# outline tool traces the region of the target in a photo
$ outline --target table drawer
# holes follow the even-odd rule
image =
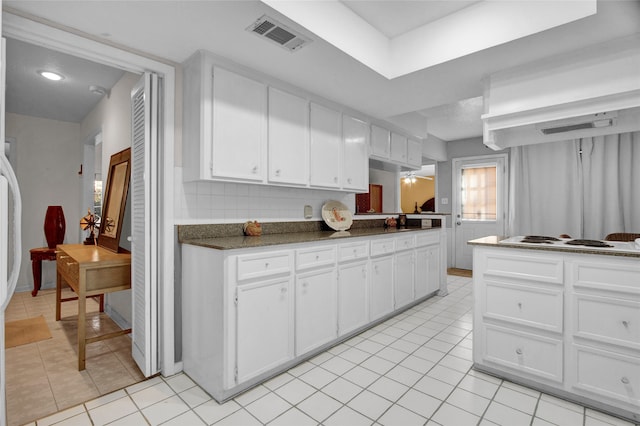
[[[79,264],[68,255],[64,252],[58,251],[56,255],[56,266],[59,273],[64,277],[66,277],[65,281],[73,283],[75,286],[79,281]]]
[[[640,359],[612,352],[576,345],[573,347],[576,361],[574,369],[576,374],[574,388],[622,401],[636,407],[640,406]]]
[[[299,270],[323,266],[334,265],[336,261],[336,251],[335,246],[331,245],[332,246],[320,247],[315,247],[308,249],[300,249],[296,250],[296,269]]]
[[[545,288],[504,283],[499,281],[485,280],[485,289],[482,303],[484,307],[482,315],[486,318],[503,320],[546,330],[562,333],[563,329],[563,293],[561,288]]]
[[[494,326],[484,325],[484,340],[483,345],[485,353],[483,355],[484,360],[490,362],[511,368],[518,371],[557,382],[563,382],[563,344],[562,340],[547,337],[535,334]]]
[[[371,241],[371,256],[377,256],[387,254],[394,253],[395,247],[394,240],[391,238],[387,238],[383,239],[375,240]]]
[[[261,277],[271,276],[281,274],[286,274],[290,272],[292,268],[292,256],[290,252],[286,251],[273,252],[247,255],[241,255],[237,257],[237,280],[244,280]]]
[[[576,294],[574,298],[574,331],[575,335],[604,342],[618,344],[640,350],[640,301],[621,299],[590,295]]]
[[[342,244],[338,246],[338,260],[342,262],[352,260],[367,258],[369,255],[369,242],[359,242],[357,243]]]

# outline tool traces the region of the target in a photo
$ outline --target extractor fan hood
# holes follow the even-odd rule
[[[560,133],[565,133],[579,130],[592,129],[598,129],[616,126],[618,113],[614,111],[572,118],[563,120],[558,120],[539,124],[536,126],[544,135],[550,135]]]

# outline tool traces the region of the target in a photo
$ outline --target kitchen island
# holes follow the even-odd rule
[[[401,229],[365,226],[341,232],[326,231],[321,228],[305,232],[284,232],[282,227],[272,225],[274,232],[255,237],[225,234],[224,230],[207,227],[179,230],[182,255],[183,370],[218,401],[222,402],[411,307],[436,294],[446,295],[446,229],[423,229],[418,227]],[[270,224],[262,224],[267,231]]]
[[[469,241],[473,247],[473,275],[474,295],[473,368],[628,419],[635,423],[640,422],[640,249],[632,242],[602,242],[602,248],[569,244],[564,240],[531,243],[523,237],[487,237]]]

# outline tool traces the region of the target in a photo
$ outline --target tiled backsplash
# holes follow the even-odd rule
[[[248,220],[256,220],[265,222],[276,221],[304,221],[304,205],[310,205],[313,209],[313,216],[310,220],[321,220],[321,209],[323,204],[329,200],[337,200],[345,204],[353,211],[355,204],[355,194],[336,191],[284,187],[250,184],[215,182],[198,182],[184,183],[182,179],[183,167],[176,167],[174,173],[175,207],[174,212],[176,224],[192,224],[242,222]]]

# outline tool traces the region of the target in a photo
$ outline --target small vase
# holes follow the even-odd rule
[[[48,248],[55,249],[57,245],[63,243],[66,229],[66,224],[62,206],[48,206],[45,217],[44,226],[45,237],[46,237]]]

